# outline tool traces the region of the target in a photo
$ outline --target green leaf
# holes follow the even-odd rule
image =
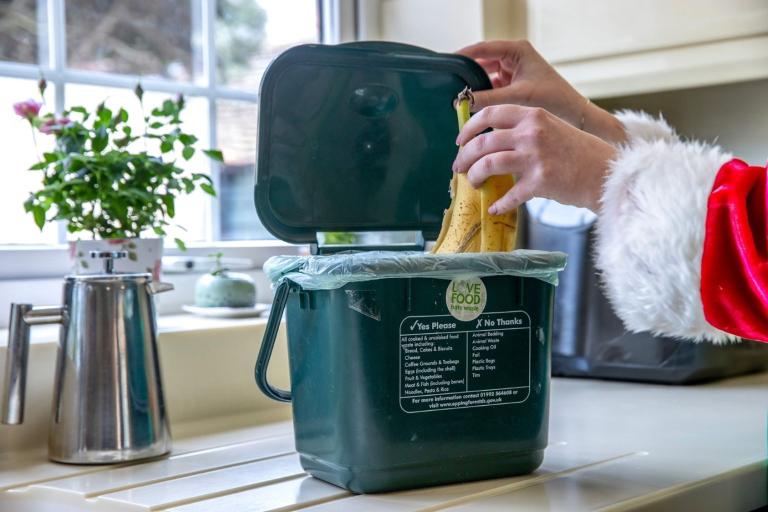
[[[118,114],[121,121],[123,122],[127,122],[129,118],[128,112],[123,108],[120,108],[119,114]]]
[[[108,135],[106,129],[102,126],[97,129],[95,134],[91,142],[92,148],[94,152],[99,153],[105,149],[108,143]]]
[[[188,194],[194,191],[195,187],[193,180],[185,177],[184,176],[181,180],[183,184],[184,188],[184,191]]]
[[[178,136],[178,138],[182,144],[187,145],[192,145],[196,143],[198,139],[196,136],[190,134],[180,133]]]
[[[166,140],[168,139],[161,141],[160,149],[162,153],[167,153],[173,150],[173,141],[171,140]]]
[[[193,180],[204,180],[210,182],[208,183],[212,183],[212,179],[209,175],[200,173],[194,173],[191,175]]]
[[[45,162],[49,163],[58,161],[60,159],[60,155],[56,153],[44,152],[43,155]]]
[[[79,113],[87,117],[88,113],[88,112],[84,107],[80,106],[74,106],[69,109],[69,112],[74,112]]]
[[[49,164],[47,163],[49,162],[39,162],[29,167],[29,170],[42,170],[47,168]]]
[[[45,224],[45,210],[40,206],[32,206],[32,211],[35,223],[40,230],[42,230]]]
[[[162,112],[164,115],[171,116],[175,114],[178,110],[177,104],[173,101],[167,98],[162,105]]]
[[[183,150],[182,151],[182,155],[185,160],[189,160],[194,155],[195,151],[194,147],[189,146],[185,146]]]
[[[149,127],[153,129],[158,129],[163,127],[164,125],[164,123],[160,122],[154,122],[150,124],[149,123]]]
[[[185,244],[182,240],[178,238],[174,238],[174,241],[179,250],[184,251],[188,250]]]
[[[92,148],[94,152],[99,152],[103,151],[106,147],[108,143],[108,139],[106,135],[102,136],[97,136],[92,139]]]
[[[169,217],[175,217],[175,200],[174,196],[170,194],[166,194],[161,196],[160,197],[166,208],[166,211]]]
[[[219,162],[223,162],[224,160],[222,152],[219,150],[213,149],[209,149],[207,150],[203,150],[204,153],[210,158],[214,160]]]
[[[107,108],[102,106],[98,112],[98,117],[101,122],[105,123],[105,124],[110,122],[112,118],[112,112],[111,110]]]
[[[216,194],[215,190],[210,184],[206,183],[202,183],[201,185],[200,183],[200,187],[203,191],[212,196],[216,196]]]

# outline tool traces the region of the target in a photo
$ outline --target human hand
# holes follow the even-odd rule
[[[528,40],[494,41],[483,42],[463,48],[456,53],[473,58],[488,74],[492,81],[493,89],[481,91],[473,91],[474,99],[473,111],[478,111],[488,106],[508,104],[513,104],[543,108],[564,120],[573,126],[593,134],[609,142],[624,142],[626,138],[623,127],[616,117],[590,102],[570,85],[535,49]]]
[[[615,147],[595,136],[575,128],[542,108],[501,105],[485,108],[470,118],[457,137],[456,143],[462,146],[453,165],[454,172],[466,172],[469,181],[476,189],[492,175],[513,174],[517,180],[515,185],[501,198],[489,208],[489,213],[496,215],[510,211],[533,197],[542,197],[597,211],[605,175],[610,162],[616,155]],[[482,133],[491,127],[493,131]]]

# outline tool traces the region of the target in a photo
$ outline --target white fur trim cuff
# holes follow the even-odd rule
[[[616,312],[632,332],[649,331],[666,336],[721,342],[734,338],[707,323],[704,317],[700,294],[700,274],[707,202],[714,179],[720,166],[731,157],[717,147],[694,142],[682,142],[676,138],[671,143],[663,140],[647,141],[637,140],[632,144],[621,147],[605,183],[597,229],[597,266],[601,273],[605,290]]]
[[[614,113],[617,118],[623,125],[627,135],[629,144],[632,145],[638,142],[661,140],[668,142],[674,142],[679,140],[677,133],[666,121],[661,115],[657,119],[643,111],[622,110]]]

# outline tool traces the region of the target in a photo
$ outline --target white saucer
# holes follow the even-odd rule
[[[259,303],[252,307],[203,307],[192,305],[182,305],[183,311],[192,314],[205,317],[218,318],[245,318],[258,317],[271,309],[271,304]]]

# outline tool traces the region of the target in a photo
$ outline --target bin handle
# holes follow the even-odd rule
[[[274,387],[268,381],[267,372],[277,334],[287,301],[289,292],[289,282],[283,281],[277,288],[255,367],[255,380],[260,390],[268,397],[281,402],[291,402],[291,392]]]

